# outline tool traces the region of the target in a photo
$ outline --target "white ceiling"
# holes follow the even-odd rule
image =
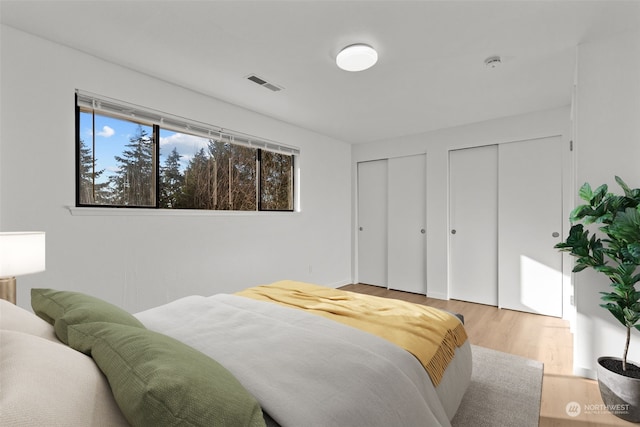
[[[2,23],[63,44],[156,77],[299,126],[352,143],[362,143],[517,114],[564,106],[570,103],[577,45],[621,32],[640,29],[640,1],[550,1],[415,1],[292,1],[177,1],[116,1],[0,0],[0,19]],[[379,51],[379,61],[372,69],[358,73],[345,72],[335,67],[334,57],[343,46],[361,42],[370,44]],[[275,93],[246,79],[251,73],[285,89]],[[485,57],[500,55],[504,62],[500,68],[490,70],[484,66]]]

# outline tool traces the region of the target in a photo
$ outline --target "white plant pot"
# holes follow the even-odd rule
[[[601,361],[607,359],[621,361],[621,358],[609,357],[598,357],[597,372],[598,382],[602,399],[607,408],[607,410],[618,417],[631,422],[640,423],[640,379],[624,376],[610,370],[602,366]],[[631,365],[640,366],[633,362],[627,361],[627,365]]]

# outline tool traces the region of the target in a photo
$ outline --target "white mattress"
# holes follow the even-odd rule
[[[281,426],[340,426],[378,426],[401,425],[448,426],[469,384],[471,375],[471,350],[468,342],[458,349],[436,390],[420,362],[410,353],[379,337],[304,311],[233,295],[220,294],[209,297],[191,296],[136,314],[146,327],[171,336],[209,355],[231,371],[258,400],[266,412]]]

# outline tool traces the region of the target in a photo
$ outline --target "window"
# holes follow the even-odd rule
[[[77,206],[120,207],[254,211],[293,211],[294,203],[294,160],[299,151],[291,147],[210,126],[78,91],[76,116],[77,150]]]

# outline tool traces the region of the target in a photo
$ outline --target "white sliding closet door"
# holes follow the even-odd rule
[[[426,294],[426,232],[425,228],[426,206],[426,156],[423,154],[389,159],[388,160],[388,288],[422,294]]]
[[[500,223],[499,246],[499,307],[560,317],[562,313],[562,256],[554,247],[562,238],[562,158],[560,137],[547,138],[504,144],[499,147],[499,217]]]
[[[387,195],[387,160],[381,160],[358,163],[358,281],[362,283],[387,287],[387,224],[388,220],[387,211],[388,200]]]
[[[498,246],[498,191],[498,149],[496,145],[450,151],[449,159],[450,175],[450,222],[449,249],[450,269],[449,290],[450,298],[491,305],[498,305],[498,273],[497,268]]]

